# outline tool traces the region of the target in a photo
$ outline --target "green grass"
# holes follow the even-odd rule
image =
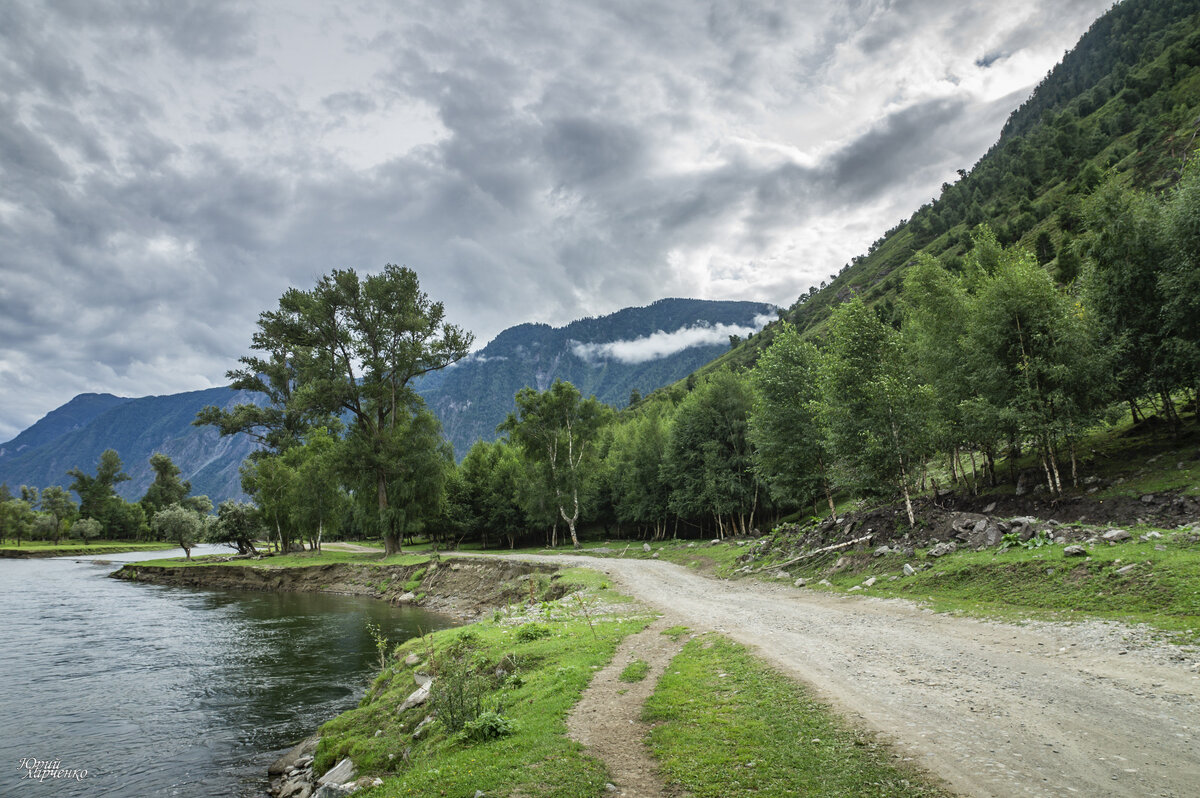
[[[447,630],[410,641],[397,649],[391,664],[377,679],[359,707],[323,725],[316,763],[318,773],[349,755],[362,772],[381,775],[384,785],[358,794],[368,798],[407,796],[473,796],[478,789],[486,794],[574,798],[603,795],[607,774],[604,766],[566,736],[565,718],[597,670],[610,661],[621,639],[646,627],[646,616],[587,622],[570,599],[558,600],[563,620],[538,622],[550,629],[547,635],[522,640],[516,632],[522,626],[485,621],[457,630]],[[457,645],[490,686],[484,705],[497,708],[512,721],[514,733],[486,742],[469,741],[464,734],[450,734],[440,721],[430,723],[416,740],[412,731],[430,711],[428,704],[397,715],[396,708],[416,687],[413,671],[444,660],[449,650]],[[409,652],[416,652],[423,662],[413,669],[402,663]],[[505,676],[496,676],[496,668],[504,668]]]
[[[696,798],[778,797],[805,796],[902,798],[950,795],[917,771],[892,764],[889,751],[867,734],[849,727],[802,688],[752,657],[745,648],[712,633],[690,641],[673,660],[644,709],[644,719],[654,725],[650,739],[652,750],[668,779]]]
[[[15,544],[0,546],[0,550],[9,550],[25,553],[36,553],[40,555],[59,556],[81,554],[109,554],[136,551],[151,551],[178,548],[175,544],[167,542],[101,541],[84,544],[76,540],[63,541],[56,544],[44,541],[23,541],[19,547]]]
[[[851,567],[838,573],[827,573],[828,565],[789,569],[792,574],[808,576],[811,587],[816,579],[827,578],[836,590],[848,590],[873,575],[877,580],[873,586],[860,592],[865,595],[900,597],[923,601],[935,610],[1014,620],[1026,619],[1077,620],[1093,617],[1148,625],[1177,635],[1180,643],[1200,641],[1200,544],[1190,542],[1189,533],[1164,532],[1164,538],[1147,542],[1101,543],[1087,548],[1087,557],[1065,557],[1061,544],[1032,549],[960,551],[929,562],[931,567],[908,577],[902,576],[903,557],[892,555],[876,558],[864,552],[849,558]],[[1135,567],[1125,574],[1117,574],[1118,569],[1131,564]],[[925,560],[919,555],[908,561],[915,566]],[[1130,527],[1135,536],[1151,530]]]
[[[618,676],[618,680],[623,682],[632,683],[643,681],[649,673],[649,664],[643,660],[637,659],[627,665]]]
[[[677,641],[691,632],[689,627],[681,625],[676,625],[662,631],[661,634],[665,636],[671,637],[672,640]]]

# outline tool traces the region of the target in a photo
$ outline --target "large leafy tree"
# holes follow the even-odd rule
[[[217,510],[217,521],[210,526],[206,540],[212,543],[220,543],[236,549],[239,554],[258,554],[253,544],[263,530],[258,510],[253,504],[231,500],[222,501]]]
[[[405,508],[397,510],[390,499],[406,469],[387,455],[410,429],[421,405],[411,383],[417,377],[448,366],[466,355],[473,340],[471,334],[445,321],[444,308],[419,289],[417,276],[411,269],[389,265],[380,273],[360,278],[353,269],[336,270],[323,277],[311,291],[290,289],[280,298],[278,310],[261,313],[251,348],[266,354],[266,358],[243,358],[248,370],[275,369],[256,385],[250,380],[246,385],[267,394],[277,412],[270,420],[281,430],[306,418],[321,418],[331,414],[347,417],[360,454],[371,455],[346,461],[349,480],[359,485],[369,482],[385,547],[388,554],[400,551],[404,525],[413,522]]]
[[[576,527],[581,515],[580,494],[596,435],[609,416],[609,409],[593,396],[584,399],[572,383],[557,381],[543,393],[527,386],[518,392],[515,398],[517,408],[497,430],[507,433],[511,441],[520,447],[529,460],[543,467],[542,475],[549,490],[553,495],[558,514],[567,525],[574,546],[579,547]]]
[[[144,510],[147,516],[152,517],[157,512],[172,504],[179,503],[192,491],[190,482],[180,480],[181,469],[165,454],[157,452],[151,455],[149,462],[155,477],[141,501]]]
[[[671,491],[663,470],[669,440],[670,420],[669,412],[653,408],[616,427],[607,455],[612,499],[618,521],[644,525],[650,528],[655,539],[661,539],[665,536],[668,522],[671,517],[670,500]]]
[[[190,560],[190,552],[201,538],[205,528],[205,520],[203,515],[179,504],[174,504],[155,513],[151,520],[151,527],[159,538],[175,543],[184,549],[186,558]]]
[[[340,481],[340,471],[343,467],[345,446],[334,431],[322,426],[310,430],[304,437],[302,446],[293,447],[281,456],[291,470],[292,478],[288,484],[287,499],[296,528],[307,535],[312,551],[319,551],[323,535],[328,527],[335,527],[347,509],[348,499]]]
[[[0,539],[11,537],[16,540],[18,546],[20,546],[21,538],[29,535],[32,531],[36,516],[29,503],[21,499],[10,499],[0,504]]]
[[[117,452],[111,448],[101,453],[97,466],[97,472],[95,476],[87,474],[77,467],[68,471],[67,475],[73,477],[74,481],[70,487],[80,498],[80,514],[85,517],[99,517],[103,515],[104,506],[115,493],[115,485],[130,479],[129,475],[123,471],[123,465]]]
[[[908,348],[898,332],[885,324],[857,297],[834,310],[821,365],[822,417],[828,431],[829,440],[845,482],[865,494],[903,494],[909,525],[916,525],[910,494],[914,474],[922,465],[929,450],[930,391],[919,383],[911,367]]]
[[[664,467],[672,488],[670,506],[677,515],[698,519],[711,517],[720,535],[750,532],[760,501],[760,484],[753,467],[753,448],[748,435],[748,422],[753,400],[751,389],[743,379],[728,371],[720,371],[701,384],[680,403],[673,418]]]
[[[783,502],[806,503],[821,495],[826,501],[831,517],[835,515],[829,468],[831,459],[820,411],[819,352],[813,345],[802,341],[796,329],[785,321],[771,345],[763,354],[750,377],[756,390],[754,407],[750,419],[750,439],[754,443],[757,468],[775,498]]]
[[[57,531],[54,536],[56,540],[63,527],[77,515],[78,507],[71,497],[69,492],[60,486],[49,486],[41,491],[39,503],[41,511],[53,519]]]

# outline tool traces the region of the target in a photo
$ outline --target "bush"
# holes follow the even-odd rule
[[[474,719],[464,724],[463,732],[469,739],[482,742],[512,734],[516,728],[515,721],[497,711],[488,710],[481,713]]]
[[[439,663],[437,674],[431,687],[430,700],[433,711],[450,732],[460,731],[484,712],[484,699],[489,687],[485,678],[473,670],[471,663],[464,659],[454,658]]]
[[[552,633],[549,628],[543,625],[531,622],[523,625],[518,628],[516,634],[517,640],[521,642],[531,642],[548,636]]]

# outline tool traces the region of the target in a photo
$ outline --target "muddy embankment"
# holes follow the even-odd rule
[[[558,565],[524,562],[498,558],[442,558],[418,565],[381,565],[340,563],[284,568],[273,568],[219,564],[185,567],[162,565],[129,564],[111,575],[115,578],[161,585],[238,590],[314,592],[368,596],[399,605],[413,605],[471,620],[484,612],[528,596],[530,579],[540,575],[542,579],[553,580]]]

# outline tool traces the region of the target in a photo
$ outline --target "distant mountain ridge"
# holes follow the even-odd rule
[[[767,303],[666,299],[641,308],[628,308],[603,317],[581,319],[558,329],[544,324],[521,324],[501,332],[491,343],[454,366],[425,377],[416,388],[441,421],[460,459],[477,439],[494,439],[496,427],[513,407],[513,395],[526,384],[541,389],[558,379],[572,381],[582,392],[623,407],[634,389],[644,393],[679,379],[730,348],[729,335],[744,337],[762,327],[775,308]],[[215,501],[242,496],[238,467],[256,445],[245,435],[221,438],[213,428],[191,426],[197,412],[209,404],[228,409],[236,404],[263,401],[259,394],[222,387],[170,395],[127,398],[104,394],[80,394],[0,446],[0,481],[14,491],[21,485],[70,485],[66,472],[75,467],[92,474],[101,452],[110,447],[119,453],[131,480],[118,485],[119,494],[130,500],[140,499],[154,477],[147,461],[155,451],[170,455],[197,494],[206,494]]]
[[[774,306],[767,303],[681,299],[663,299],[644,307],[627,308],[606,316],[581,319],[559,328],[543,324],[522,324],[503,331],[485,347],[452,367],[430,375],[420,382],[417,389],[441,421],[459,459],[475,441],[496,439],[495,429],[513,408],[513,395],[524,386],[544,389],[557,380],[572,382],[585,396],[593,394],[605,403],[624,408],[633,390],[645,394],[682,378],[730,348],[730,334],[743,338],[762,328],[769,319],[775,319]]]

